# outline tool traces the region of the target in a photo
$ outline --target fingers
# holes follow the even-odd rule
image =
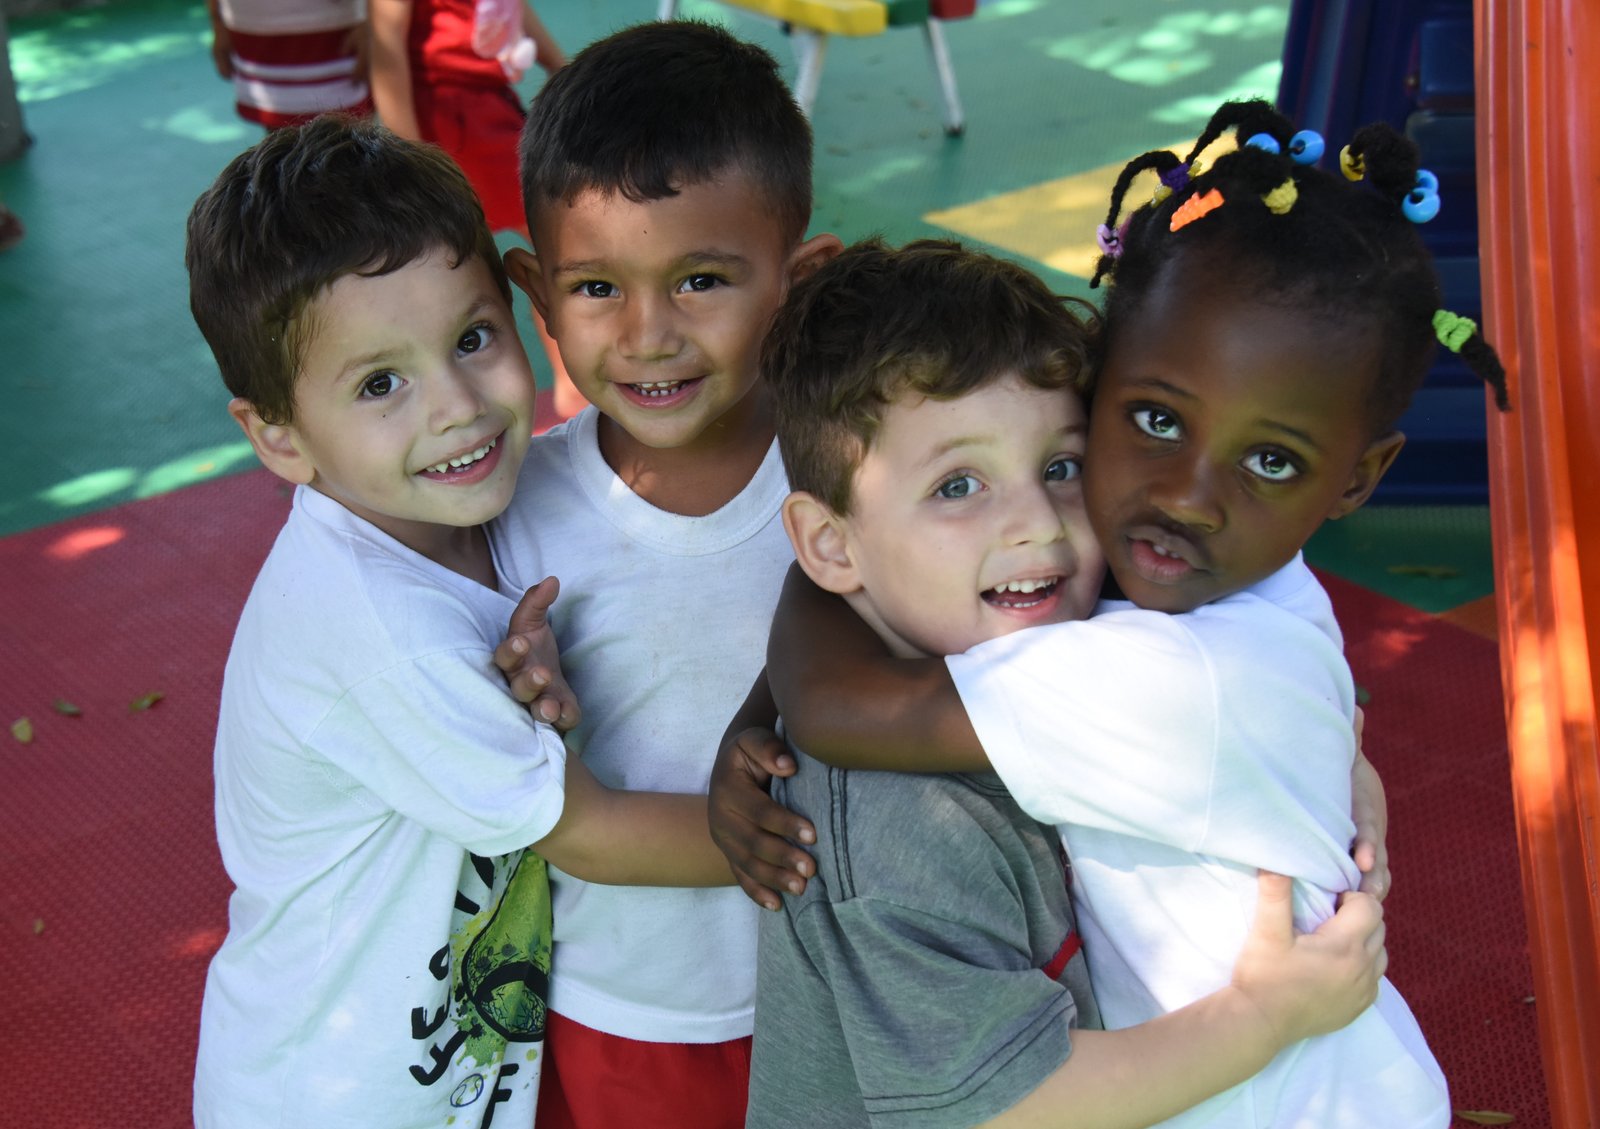
[[[493,653],[493,663],[503,673],[509,675],[515,674],[529,650],[529,642],[519,634],[511,634],[497,645]]]
[[[1292,882],[1287,876],[1264,870],[1258,870],[1258,895],[1254,931],[1260,938],[1285,945],[1292,943],[1294,931],[1293,918],[1293,893]]]
[[[548,611],[559,594],[559,581],[555,576],[545,578],[525,592],[512,614],[508,634],[513,636],[520,633],[538,631],[546,626]]]
[[[783,742],[770,729],[755,727],[741,732],[735,740],[735,755],[741,759],[748,774],[764,786],[772,776],[785,777],[792,775],[796,770],[796,764]]]

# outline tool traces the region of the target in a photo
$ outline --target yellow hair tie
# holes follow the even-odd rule
[[[1223,205],[1225,201],[1219,189],[1212,189],[1202,194],[1189,197],[1174,213],[1169,224],[1169,231],[1175,232],[1190,223],[1210,213]]]
[[[1348,144],[1340,151],[1340,167],[1343,174],[1348,180],[1357,181],[1363,179],[1365,172],[1364,162],[1361,157],[1352,154]]]
[[[1462,346],[1476,334],[1478,327],[1474,321],[1440,308],[1433,316],[1432,325],[1440,343],[1454,353],[1459,353]]]
[[[1278,215],[1288,214],[1298,199],[1298,189],[1291,177],[1261,198],[1270,211]]]
[[[1158,205],[1170,196],[1172,192],[1171,188],[1164,184],[1160,184],[1155,188],[1152,198],[1152,203]]]

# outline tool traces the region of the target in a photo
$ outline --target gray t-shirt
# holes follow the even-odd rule
[[[748,1125],[752,1129],[969,1126],[999,1114],[1033,1091],[1070,1054],[1069,1027],[1100,1025],[1076,933],[1057,835],[1023,814],[994,775],[919,775],[837,770],[794,750],[799,769],[791,779],[774,781],[774,798],[815,824],[817,873],[801,897],[785,897],[782,912],[762,915]]]

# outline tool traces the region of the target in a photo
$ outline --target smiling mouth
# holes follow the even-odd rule
[[[664,399],[672,397],[686,388],[698,382],[700,378],[683,380],[628,383],[626,387],[638,396],[647,399]]]
[[[1053,595],[1060,581],[1060,577],[1010,581],[981,592],[981,597],[988,605],[1007,610],[1024,610],[1039,606]]]
[[[500,437],[497,436],[486,444],[472,451],[425,468],[419,473],[439,475],[446,475],[463,471],[485,458],[496,446]]]

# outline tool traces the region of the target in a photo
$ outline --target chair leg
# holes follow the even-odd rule
[[[945,133],[950,136],[960,136],[964,131],[965,123],[955,75],[942,29],[942,21],[930,16],[924,25],[926,38],[945,106]]]
[[[797,57],[798,68],[795,83],[795,98],[805,116],[810,118],[820,83],[821,73],[826,53],[827,39],[825,34],[808,29],[793,27],[792,32],[793,48]]]

